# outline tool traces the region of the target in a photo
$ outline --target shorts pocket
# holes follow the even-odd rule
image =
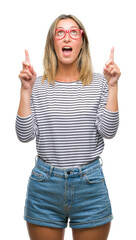
[[[94,170],[90,172],[85,173],[85,178],[86,182],[88,182],[90,184],[97,184],[103,182],[104,182],[104,177],[103,173],[100,168],[99,166],[98,168],[97,168]]]
[[[30,179],[36,181],[41,182],[46,181],[48,177],[46,173],[42,172],[39,168],[35,166],[32,170],[30,177]]]

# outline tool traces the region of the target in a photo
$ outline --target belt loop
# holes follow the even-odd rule
[[[49,177],[51,177],[52,172],[53,168],[53,166],[51,165],[49,173]]]
[[[101,157],[99,157],[100,159],[100,165],[103,166],[103,161]]]
[[[67,172],[66,174],[67,169],[64,169],[64,174],[66,179],[67,177]]]
[[[79,165],[78,169],[79,167],[80,177],[81,178],[83,178],[82,173],[82,169]]]

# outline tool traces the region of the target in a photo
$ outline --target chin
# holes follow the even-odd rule
[[[59,60],[61,64],[68,65],[76,64],[74,63],[78,60],[76,59],[61,59],[63,60]]]

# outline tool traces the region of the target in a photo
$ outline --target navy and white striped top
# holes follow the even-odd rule
[[[19,140],[23,142],[28,142],[32,140],[36,137],[36,143],[37,155],[48,163],[60,168],[72,168],[89,163],[89,162],[94,160],[102,153],[104,146],[104,142],[103,138],[112,138],[116,134],[119,122],[119,111],[114,112],[110,111],[105,108],[107,102],[108,90],[107,82],[103,75],[99,73],[94,73],[92,83],[88,86],[83,86],[81,81],[67,82],[69,83],[63,82],[55,81],[55,85],[49,85],[46,79],[42,85],[42,77],[37,77],[33,89],[31,99],[31,115],[24,117],[16,116],[16,132]]]

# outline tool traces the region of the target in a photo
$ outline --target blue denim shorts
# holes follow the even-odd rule
[[[34,167],[29,178],[27,189],[24,211],[24,218],[27,222],[38,225],[50,227],[62,228],[66,228],[69,220],[69,228],[89,228],[102,225],[108,223],[113,219],[111,205],[109,197],[108,190],[106,185],[101,163],[100,158],[93,161],[88,164],[75,168],[70,168],[64,169],[56,167],[45,162],[38,157]]]

